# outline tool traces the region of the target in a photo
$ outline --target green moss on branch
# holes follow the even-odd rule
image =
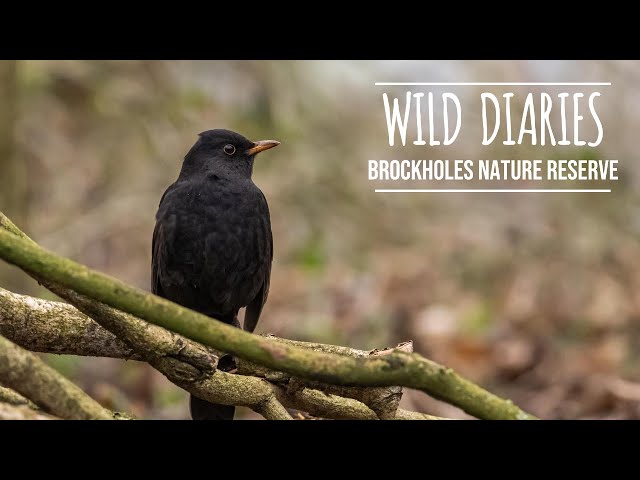
[[[55,420],[56,418],[40,411],[35,410],[26,405],[16,405],[8,403],[4,403],[0,401],[0,420]]]
[[[0,382],[33,401],[47,411],[59,417],[69,419],[113,419],[113,413],[103,407],[90,397],[78,387],[55,370],[46,364],[34,354],[19,347],[0,335]]]
[[[137,358],[132,349],[125,344],[109,331],[102,328],[95,322],[72,306],[61,302],[54,302],[14,293],[0,288],[0,334],[17,344],[31,351],[61,354],[81,354],[87,356],[97,356],[128,359]]]
[[[490,393],[446,368],[415,353],[397,352],[378,357],[356,358],[304,349],[248,333],[182,307],[172,302],[131,286],[117,279],[95,271],[46,250],[15,232],[0,228],[0,257],[41,278],[71,289],[83,295],[139,317],[202,343],[268,367],[300,377],[338,385],[383,386],[398,385],[418,389],[461,408],[473,416],[488,419],[531,419],[535,418],[509,401]]]
[[[58,286],[46,285],[49,289],[74,305],[28,297],[0,289],[0,334],[14,334],[9,339],[30,350],[89,356],[109,356],[118,358],[146,360],[171,380],[186,390],[206,398],[216,394],[216,403],[228,403],[248,406],[269,418],[289,418],[271,397],[275,393],[281,405],[305,411],[319,417],[346,419],[407,418],[403,410],[396,410],[400,387],[342,387],[294,379],[290,375],[272,370],[247,361],[238,362],[238,370],[243,376],[236,375],[230,378],[227,374],[203,381],[214,374],[217,361],[217,353],[191,340]],[[388,353],[392,349],[368,351],[330,345],[287,340],[270,337],[278,341],[317,351],[327,351],[357,357]],[[24,404],[29,401],[12,390],[0,386],[0,402]],[[428,415],[409,411],[417,419],[432,419]],[[263,381],[251,377],[259,376],[277,384],[270,387]],[[406,342],[399,347],[410,352],[412,343]],[[85,339],[83,332],[89,328],[92,332],[92,337]],[[335,393],[339,391],[349,398],[344,398]]]

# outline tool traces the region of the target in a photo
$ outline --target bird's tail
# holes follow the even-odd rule
[[[235,406],[229,405],[214,404],[201,399],[192,395],[190,397],[190,409],[192,420],[233,420],[235,410]]]

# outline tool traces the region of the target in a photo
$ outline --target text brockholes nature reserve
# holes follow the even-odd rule
[[[500,96],[485,91],[477,98],[481,106],[482,128],[481,145],[487,146],[501,141],[503,145],[529,145],[572,146],[594,148],[603,143],[604,129],[597,110],[600,92],[583,93],[579,92],[571,94],[563,92],[552,95],[545,92],[527,94],[520,115],[512,115],[514,92],[507,92]],[[618,160],[572,159],[457,159],[401,159],[368,160],[368,180],[530,180],[573,181],[618,180]],[[415,138],[409,139],[413,145],[446,146],[454,144],[462,129],[462,105],[457,95],[446,91],[437,102],[432,92],[407,92],[402,101],[397,97],[391,102],[387,93],[382,94],[388,137],[389,146],[407,146],[409,125],[415,125]],[[435,108],[441,108],[442,137],[436,139],[435,128]],[[590,121],[593,138],[584,138],[580,128]],[[556,108],[559,112],[559,125],[553,125],[551,113]],[[573,128],[569,128],[568,118],[571,118]],[[425,132],[424,123],[429,125]]]

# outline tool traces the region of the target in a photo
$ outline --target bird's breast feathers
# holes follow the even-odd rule
[[[158,225],[163,227],[163,252],[167,253],[161,262],[167,278],[178,278],[195,296],[205,295],[221,308],[238,309],[251,301],[260,289],[270,269],[272,253],[270,220],[267,204],[260,190],[253,184],[244,186],[230,185],[220,182],[174,185],[162,200],[157,217]]]

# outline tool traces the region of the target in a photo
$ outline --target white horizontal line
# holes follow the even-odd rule
[[[588,192],[593,193],[611,193],[611,189],[375,189],[375,193],[584,193]]]
[[[394,86],[398,85],[411,86],[417,85],[434,86],[611,86],[612,82],[375,82],[375,86]]]

